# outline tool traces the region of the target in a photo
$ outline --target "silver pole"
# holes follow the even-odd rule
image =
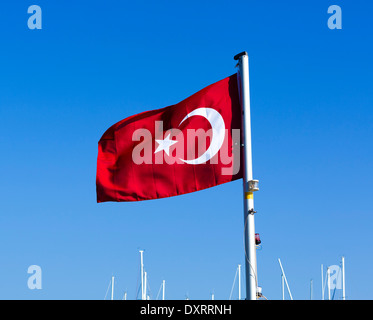
[[[253,180],[252,165],[251,131],[250,106],[249,75],[249,64],[247,52],[242,52],[233,58],[238,61],[239,67],[239,75],[238,79],[240,86],[240,96],[242,112],[242,127],[243,133],[242,137],[244,148],[243,189],[244,199],[244,229],[245,251],[246,294],[246,300],[256,300],[257,296],[257,288],[258,284],[257,273],[257,265],[255,241],[254,201],[252,191],[249,187],[249,181]]]
[[[310,283],[310,300],[313,300],[313,281],[311,278]]]

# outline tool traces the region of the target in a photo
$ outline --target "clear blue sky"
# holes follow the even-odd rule
[[[250,67],[254,177],[260,180],[260,191],[255,194],[256,228],[264,243],[258,254],[258,278],[264,294],[270,299],[281,299],[281,276],[277,258],[281,258],[295,299],[309,299],[310,279],[314,279],[314,298],[321,297],[320,266],[338,264],[342,255],[346,256],[346,281],[347,299],[373,299],[372,249],[373,233],[372,180],[373,103],[372,22],[373,3],[365,1],[254,1],[23,1],[7,1],[1,5],[0,34],[0,256],[0,299],[103,299],[112,274],[117,278],[115,297],[120,299],[126,289],[131,300],[136,296],[140,248],[145,249],[145,264],[154,298],[163,278],[167,281],[166,298],[173,299],[209,299],[212,291],[217,299],[228,299],[237,264],[244,264],[243,237],[242,184],[238,181],[192,194],[166,199],[133,203],[96,203],[95,185],[97,142],[107,128],[128,115],[177,103],[202,88],[236,72],[233,56],[245,49],[250,55]],[[42,8],[42,30],[29,30],[27,8],[34,3]],[[335,3],[342,8],[342,30],[329,30],[327,8]],[[42,290],[29,290],[27,268],[34,263],[42,268]]]

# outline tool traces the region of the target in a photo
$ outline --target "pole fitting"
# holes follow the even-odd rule
[[[247,55],[249,54],[245,51],[242,52],[234,56],[234,60],[239,60],[241,56]]]

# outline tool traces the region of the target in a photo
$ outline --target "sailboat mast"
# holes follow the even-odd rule
[[[114,300],[114,276],[112,276],[112,278],[111,285],[112,283],[111,288],[111,300]]]
[[[163,280],[162,291],[162,300],[165,300],[165,280]]]
[[[346,300],[345,291],[345,259],[343,255],[342,257],[342,300]]]
[[[140,254],[140,262],[141,278],[141,299],[144,300],[145,300],[144,297],[144,272],[143,255],[143,250],[139,250]]]

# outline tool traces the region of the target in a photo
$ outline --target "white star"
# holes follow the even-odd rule
[[[169,156],[169,148],[174,144],[178,142],[179,141],[172,140],[168,137],[170,137],[170,133],[164,140],[154,140],[159,144],[158,146],[154,153],[156,153],[162,150],[164,150],[167,155]]]

